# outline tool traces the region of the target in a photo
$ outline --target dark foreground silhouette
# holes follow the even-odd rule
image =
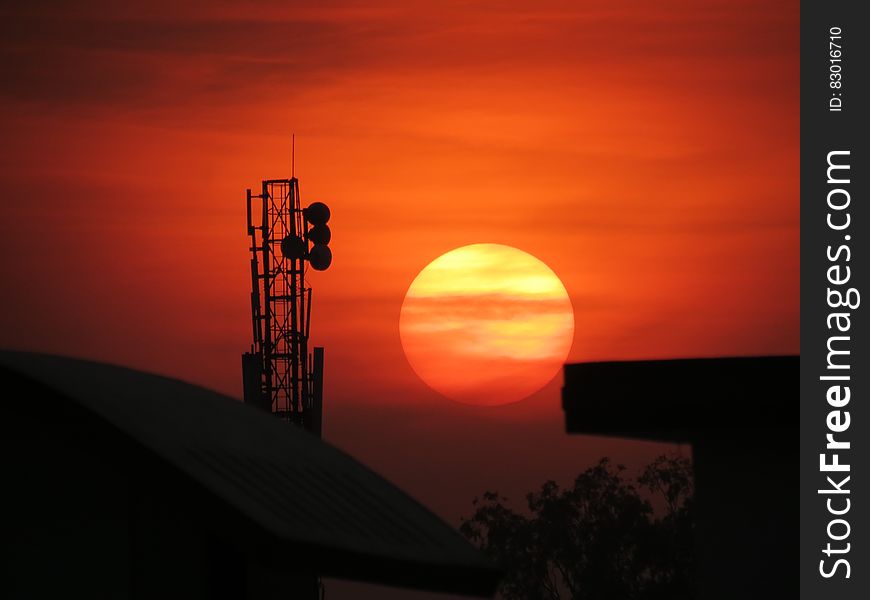
[[[474,512],[471,518],[463,520],[460,531],[494,560],[505,571],[498,594],[506,600],[678,599],[693,598],[692,468],[689,459],[677,456],[660,456],[648,465],[636,479],[627,478],[623,467],[603,458],[576,478],[572,487],[560,488],[554,481],[546,481],[538,491],[526,495],[527,511],[517,512],[505,505],[506,499],[492,491],[474,500]]]
[[[798,582],[800,516],[798,459],[799,440],[800,355],[784,356],[744,356],[631,361],[588,362],[565,365],[562,400],[567,433],[641,439],[690,445],[694,480],[693,518],[696,595],[705,600],[769,600],[773,598],[797,598],[800,592]]]
[[[101,363],[40,354],[0,351],[0,384],[7,394],[0,403],[0,502],[0,599],[93,598],[152,600],[171,598],[253,600],[319,598],[318,578],[323,576],[434,591],[492,597],[499,574],[493,565],[452,528],[367,467],[313,435],[239,401],[181,381]]]

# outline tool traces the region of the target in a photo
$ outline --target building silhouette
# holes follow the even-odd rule
[[[498,582],[494,567],[449,526],[370,469],[300,428],[289,426],[269,414],[209,390],[172,379],[105,364],[38,354],[0,352],[0,378],[6,391],[2,405],[2,526],[3,548],[0,598],[277,598],[312,597],[319,576],[476,595],[492,595]]]
[[[583,363],[564,366],[563,404],[568,432],[691,444],[695,484],[695,499],[698,598],[704,599],[766,599],[798,596],[799,503],[798,499],[799,389],[799,356],[780,356]]]

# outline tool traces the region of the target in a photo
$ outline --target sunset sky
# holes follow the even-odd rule
[[[603,454],[635,464],[662,446],[564,435],[559,404],[560,375],[528,400],[501,408],[469,407],[446,399],[421,382],[403,355],[398,319],[407,288],[425,265],[454,248],[476,243],[507,244],[541,259],[561,278],[574,308],[575,333],[568,361],[799,352],[799,3],[743,1],[385,2],[46,2],[6,2],[0,12],[0,180],[3,198],[0,208],[0,346],[90,357],[175,376],[239,397],[241,393],[240,354],[251,344],[244,192],[264,179],[290,176],[290,132],[296,133],[296,170],[304,203],[323,200],[332,208],[333,268],[313,275],[312,342],[326,347],[325,436],[398,483],[455,524],[475,494],[496,487],[515,496],[550,477],[564,481]]]

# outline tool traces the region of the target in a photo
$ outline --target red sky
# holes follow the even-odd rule
[[[523,491],[550,476],[565,479],[603,453],[635,461],[660,447],[562,435],[558,378],[531,399],[502,409],[477,409],[448,402],[422,384],[405,361],[399,340],[398,316],[405,291],[420,269],[437,256],[465,244],[492,242],[515,246],[543,260],[562,279],[575,309],[575,338],[569,361],[799,352],[799,15],[797,2],[667,0],[660,2],[318,2],[317,3],[31,2],[0,9],[0,190],[0,277],[3,283],[0,346],[54,352],[107,360],[179,377],[238,396],[241,391],[239,354],[250,344],[248,259],[244,223],[244,190],[263,179],[289,176],[289,134],[297,133],[297,172],[304,203],[322,199],[332,207],[334,268],[314,276],[313,343],[327,347],[326,437],[360,457],[454,521],[475,494],[489,487]],[[446,491],[430,482],[447,478],[457,482]],[[502,464],[507,451],[516,459],[509,474]]]

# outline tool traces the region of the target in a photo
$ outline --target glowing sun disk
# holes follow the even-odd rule
[[[540,260],[515,248],[496,244],[475,244],[453,250],[432,261],[413,281],[405,297],[400,318],[400,331],[403,348],[413,369],[430,387],[460,402],[491,405],[517,401],[537,391],[553,377],[565,359],[572,343],[574,326],[573,311],[567,292],[558,277]]]

